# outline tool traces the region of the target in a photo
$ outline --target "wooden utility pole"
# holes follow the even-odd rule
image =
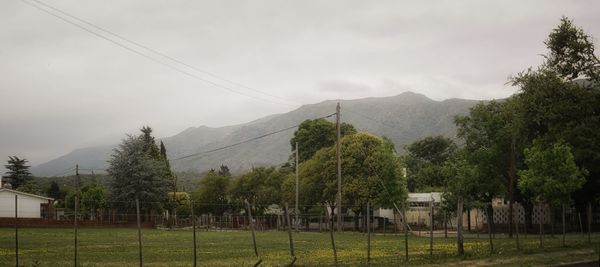
[[[342,232],[342,197],[341,164],[341,146],[340,141],[341,137],[340,114],[340,104],[338,101],[336,108],[336,132],[337,136],[336,147],[337,169],[338,186],[337,203],[337,230]]]
[[[78,265],[78,212],[80,195],[79,180],[79,168],[77,163],[76,165],[75,171],[76,173],[76,194],[75,198],[74,219],[74,266],[77,267]]]
[[[296,142],[295,153],[295,205],[295,225],[296,231],[299,231],[299,177],[298,172],[299,166],[299,157],[298,142]]]

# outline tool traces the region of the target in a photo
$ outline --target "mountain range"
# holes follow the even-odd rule
[[[423,95],[410,92],[405,92],[396,96],[358,99],[352,100],[329,100],[314,104],[304,105],[290,112],[272,115],[243,124],[214,128],[205,126],[191,127],[175,135],[161,139],[166,146],[171,165],[175,171],[183,172],[188,171],[200,173],[212,168],[216,169],[221,165],[227,165],[233,173],[240,173],[254,166],[281,165],[287,161],[292,151],[290,140],[294,132],[293,126],[300,124],[303,120],[324,117],[335,113],[337,101],[341,106],[341,121],[352,124],[359,130],[390,138],[394,143],[398,152],[402,154],[404,146],[424,137],[439,135],[456,138],[456,128],[453,122],[454,116],[467,114],[470,107],[480,102],[476,100],[452,99],[441,101],[435,101]],[[101,172],[108,167],[107,160],[116,145],[77,149],[65,155],[32,168],[32,173],[37,176],[63,175],[60,173],[77,163],[84,169],[95,169]],[[272,132],[277,133],[251,141],[247,141]],[[335,116],[330,116],[328,120],[335,121]],[[287,128],[292,128],[284,131],[277,131]]]

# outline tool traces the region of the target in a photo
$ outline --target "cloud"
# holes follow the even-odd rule
[[[597,39],[600,35],[599,1],[435,1],[380,1],[376,3],[361,1],[303,1],[293,2],[271,1],[253,2],[229,0],[219,1],[175,1],[141,0],[113,1],[56,0],[47,3],[195,67],[243,85],[239,86],[184,66],[180,67],[206,80],[217,82],[242,93],[238,94],[166,67],[93,35],[19,1],[1,1],[0,6],[0,72],[3,76],[0,80],[0,158],[13,154],[29,158],[34,165],[80,147],[109,142],[144,125],[152,125],[158,137],[172,135],[188,127],[202,125],[221,126],[245,122],[270,114],[290,111],[300,105],[331,99],[394,95],[410,90],[438,100],[455,97],[478,99],[506,97],[516,90],[504,85],[506,77],[541,62],[539,55],[545,51],[543,41],[562,15],[568,16]],[[170,61],[157,55],[160,61]],[[150,53],[138,47],[139,52]]]

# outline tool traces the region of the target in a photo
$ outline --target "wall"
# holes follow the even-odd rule
[[[49,202],[47,201],[49,200],[37,198],[30,196],[18,194],[18,218],[41,218],[40,209],[40,204]],[[15,193],[6,191],[0,191],[0,218],[5,217],[14,218],[15,214],[14,205],[15,207]]]

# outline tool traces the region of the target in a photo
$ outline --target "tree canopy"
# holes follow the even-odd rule
[[[5,167],[8,171],[6,173],[2,178],[6,178],[11,185],[13,189],[18,189],[28,183],[32,181],[33,177],[29,170],[30,166],[27,165],[28,160],[23,158],[23,159],[16,156],[10,156]]]
[[[335,124],[324,119],[317,119],[313,120],[306,120],[301,123],[290,141],[292,151],[295,150],[296,141],[300,145],[299,154],[299,162],[303,162],[309,159],[320,149],[332,146],[335,144],[337,137],[336,128]],[[340,135],[343,136],[350,135],[356,133],[356,130],[353,125],[345,123],[340,123]]]

